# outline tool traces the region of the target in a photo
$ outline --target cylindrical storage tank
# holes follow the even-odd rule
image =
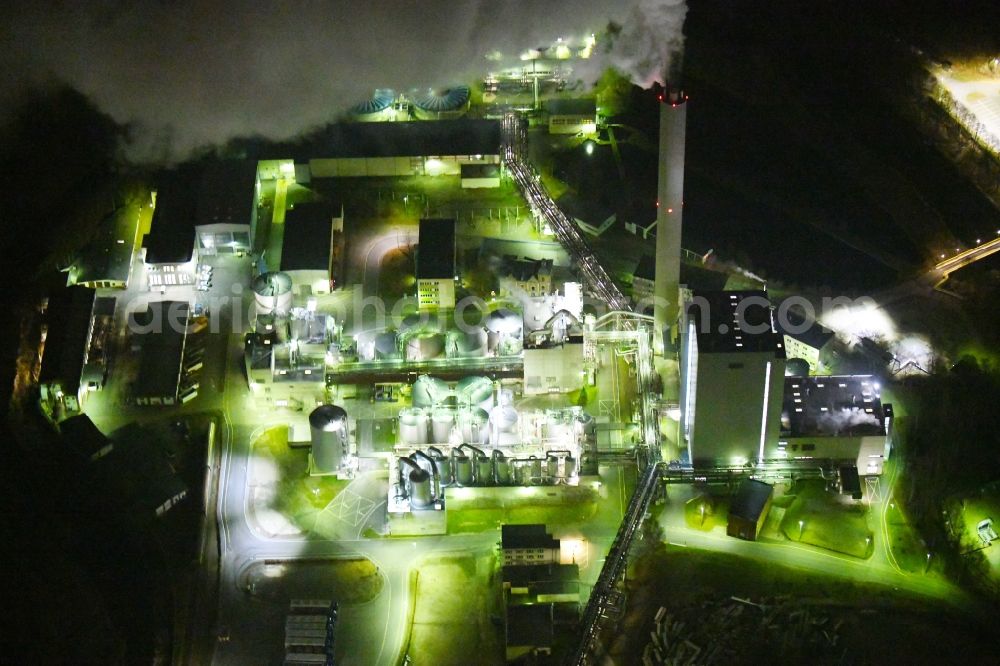
[[[564,458],[564,474],[565,478],[569,478],[573,477],[576,472],[576,468],[577,462],[575,458],[569,456]]]
[[[484,410],[477,407],[473,407],[459,412],[457,428],[459,428],[462,438],[463,443],[481,444],[485,441],[489,433],[488,423],[489,419],[488,413]]]
[[[542,475],[542,463],[541,459],[531,457],[528,463],[529,473],[528,475],[530,483],[539,483]]]
[[[559,478],[559,462],[558,458],[551,456],[546,458],[546,475],[550,478]]]
[[[400,443],[410,446],[419,446],[427,443],[428,429],[428,423],[427,414],[421,408],[403,408],[399,414],[399,437]]]
[[[429,506],[433,500],[433,493],[432,488],[431,475],[423,469],[412,470],[409,475],[409,495],[411,507],[421,508]]]
[[[374,359],[378,360],[399,358],[398,339],[397,334],[393,331],[388,331],[377,334],[374,339]]]
[[[444,351],[444,344],[445,340],[444,335],[437,333],[423,334],[412,337],[407,341],[406,348],[406,359],[412,361],[421,361],[434,359],[442,355]]]
[[[469,486],[473,484],[473,465],[471,459],[463,453],[460,452],[455,454],[453,461],[455,468],[454,470],[456,483],[463,486]]]
[[[518,412],[512,406],[497,406],[491,410],[490,415],[491,425],[497,429],[500,433],[509,433],[515,431],[518,423]]]
[[[488,348],[492,351],[496,349],[501,340],[518,343],[518,347],[522,338],[523,320],[521,315],[509,309],[500,308],[489,313],[486,319],[485,325],[488,335]]]
[[[292,299],[292,280],[288,274],[281,272],[268,272],[260,275],[254,280],[252,286],[255,296],[256,309],[258,314],[264,314],[274,312],[287,312],[291,309]]]
[[[432,439],[433,443],[449,443],[454,426],[455,418],[455,414],[454,410],[443,408],[435,409],[431,417],[431,425]]]
[[[475,479],[477,485],[485,486],[493,484],[492,462],[489,457],[477,455],[475,461]]]
[[[421,375],[414,383],[412,389],[412,402],[415,407],[432,407],[438,405],[450,396],[450,391],[446,382],[438,378],[427,375]]]
[[[470,90],[467,86],[461,85],[449,88],[431,89],[413,95],[413,113],[416,118],[422,120],[440,120],[455,119],[464,115],[469,106]]]
[[[501,454],[496,460],[496,476],[498,485],[510,485],[513,483],[511,462]]]
[[[493,382],[486,377],[480,376],[468,376],[463,378],[457,383],[455,393],[456,393],[457,401],[460,406],[477,406],[486,409],[492,407],[493,399]]]
[[[309,416],[311,435],[311,450],[314,463],[317,469],[322,472],[332,472],[339,468],[343,458],[348,453],[348,421],[346,411],[339,406],[324,404],[313,410]]]
[[[454,333],[454,355],[463,358],[476,357],[485,355],[487,348],[487,335],[485,329],[479,327],[478,329],[466,331],[459,331]]]
[[[441,486],[451,485],[453,482],[452,460],[445,456],[438,456],[436,455],[432,457],[437,466],[440,479]]]
[[[357,354],[360,361],[371,361],[375,360],[375,341],[378,334],[374,331],[363,331],[355,336]]]

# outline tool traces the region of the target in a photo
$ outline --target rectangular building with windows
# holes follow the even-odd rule
[[[418,305],[421,310],[450,309],[455,307],[456,249],[454,219],[429,218],[420,220],[416,264],[416,272],[418,295]]]
[[[558,564],[560,560],[560,541],[546,532],[545,524],[529,524],[527,525],[502,525],[501,541],[503,566],[524,565]]]
[[[783,342],[773,323],[770,303],[764,291],[695,291],[688,299],[682,312],[681,331],[681,386],[682,432],[690,461],[697,465],[721,466],[742,465],[752,460],[764,458],[767,448],[777,442],[780,423],[785,362]]]

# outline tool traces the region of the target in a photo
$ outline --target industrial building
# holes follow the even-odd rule
[[[469,164],[460,164],[460,170],[461,184],[462,188],[471,189],[481,189],[496,188],[500,187],[501,177],[501,170],[499,164],[478,162]]]
[[[767,457],[772,459],[834,461],[855,465],[862,476],[881,475],[885,460],[889,457],[892,441],[892,405],[882,405],[879,382],[873,377],[866,375],[853,376],[784,377],[784,400],[782,405],[780,438],[768,451]]]
[[[783,337],[787,360],[802,359],[808,364],[809,374],[821,374],[828,372],[840,350],[838,342],[834,332],[824,327],[815,321],[808,321],[802,316],[788,310],[780,316],[775,317],[776,327]]]
[[[730,502],[728,514],[727,532],[729,536],[752,541],[756,540],[766,520],[773,496],[773,487],[766,483],[753,479],[744,479],[735,495]]]
[[[253,204],[254,169],[251,162],[213,164],[204,170],[190,165],[160,175],[154,198],[155,205],[151,226],[143,241],[143,255],[149,287],[161,289],[176,285],[189,285],[195,282],[195,266],[200,257],[250,252],[251,229],[255,222],[256,210]]]
[[[560,558],[560,541],[547,533],[545,525],[540,524],[512,525],[503,524],[501,530],[501,544],[503,564],[505,568],[517,565],[559,564]]]
[[[137,405],[173,405],[177,401],[182,369],[182,364],[188,328],[188,303],[175,301],[150,302],[145,310],[129,313],[128,327],[132,350],[139,352],[139,368],[131,389],[131,397]]]
[[[416,273],[419,309],[451,309],[455,307],[456,249],[454,219],[420,219],[416,264]]]
[[[41,367],[39,376],[40,404],[45,412],[55,421],[80,411],[84,393],[81,389],[81,382],[92,323],[92,316],[96,292],[85,287],[76,286],[57,290],[47,299],[43,316],[42,332],[44,344],[41,351]]]
[[[547,116],[548,133],[553,134],[596,134],[597,111],[595,98],[559,98],[549,100],[544,103],[544,110]]]
[[[370,177],[390,177],[460,175],[462,164],[500,164],[500,126],[495,120],[460,119],[442,123],[425,122],[345,123],[331,125],[315,136],[308,153],[292,155],[286,160],[267,160],[274,165],[289,162],[291,175],[297,178]],[[266,169],[257,175],[262,180],[275,177],[276,169]],[[296,163],[306,167],[303,174],[297,175]]]
[[[344,240],[343,236],[344,214],[343,204],[324,201],[299,203],[285,213],[280,265],[282,272],[290,274],[297,283],[308,285],[311,293],[316,294],[329,293],[336,284],[343,253]]]
[[[512,255],[504,255],[499,272],[499,284],[501,293],[517,295],[524,294],[532,297],[548,295],[552,289],[552,279],[553,259],[533,259],[526,257],[519,258]]]
[[[289,296],[290,280],[281,280],[282,273],[272,273],[257,277],[262,284],[255,284],[255,293],[265,304],[258,303],[257,317],[252,331],[245,336],[244,356],[250,387],[255,396],[261,397],[276,407],[298,407],[321,400],[325,386],[326,359],[337,336],[335,322],[331,316],[305,308],[292,308]]]
[[[777,442],[780,426],[785,360],[783,342],[772,321],[772,310],[764,292],[752,291],[730,292],[696,292],[686,301],[682,316],[681,339],[681,426],[690,461],[695,464],[740,464],[763,459],[769,447]]]
[[[525,348],[523,352],[524,378],[524,393],[527,395],[553,393],[563,393],[580,389],[584,386],[586,373],[583,338],[576,336],[572,336],[563,343],[547,346]]]
[[[100,222],[94,235],[77,253],[71,266],[67,268],[67,286],[79,285],[95,289],[126,289],[131,277],[133,255],[139,239],[139,216],[132,215],[129,207],[121,207],[110,214]]]

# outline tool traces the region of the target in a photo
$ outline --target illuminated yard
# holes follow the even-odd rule
[[[549,486],[517,488],[475,489],[455,488],[448,491],[448,533],[479,532],[498,529],[501,524],[524,524],[535,523],[566,526],[585,524],[596,514],[599,504],[599,494],[589,487]]]
[[[784,512],[780,527],[781,531],[787,539],[862,558],[870,557],[873,549],[873,534],[867,523],[865,506],[857,504],[846,504],[840,500],[840,496],[833,495],[824,489],[822,481],[818,482],[799,482],[790,493],[794,495]]]
[[[408,652],[413,664],[426,664],[463,666],[467,664],[502,664],[502,628],[491,621],[491,617],[502,614],[499,586],[493,575],[495,569],[494,556],[436,556],[423,561],[410,589],[415,592],[412,626]]]

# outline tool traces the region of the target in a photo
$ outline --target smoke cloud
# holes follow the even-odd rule
[[[880,426],[880,421],[876,416],[857,408],[846,408],[838,411],[823,412],[817,419],[817,426],[823,431],[832,434],[837,434],[845,430],[861,425]]]
[[[4,65],[0,70],[0,89],[8,103],[25,87],[64,82],[83,93],[118,122],[130,125],[132,140],[128,153],[137,161],[161,161],[180,158],[201,147],[222,144],[234,137],[259,136],[282,141],[329,122],[348,107],[367,98],[376,86],[405,90],[470,82],[491,69],[485,55],[496,50],[513,59],[523,50],[553,43],[558,37],[575,38],[604,31],[611,21],[622,27],[605,48],[594,53],[630,73],[639,85],[648,85],[682,46],[683,2],[644,2],[634,6],[609,0],[433,0],[360,3],[344,0],[281,2],[183,0],[178,2],[99,0],[89,2],[23,3],[16,12],[8,12],[0,31]],[[594,75],[583,67],[577,75]]]

